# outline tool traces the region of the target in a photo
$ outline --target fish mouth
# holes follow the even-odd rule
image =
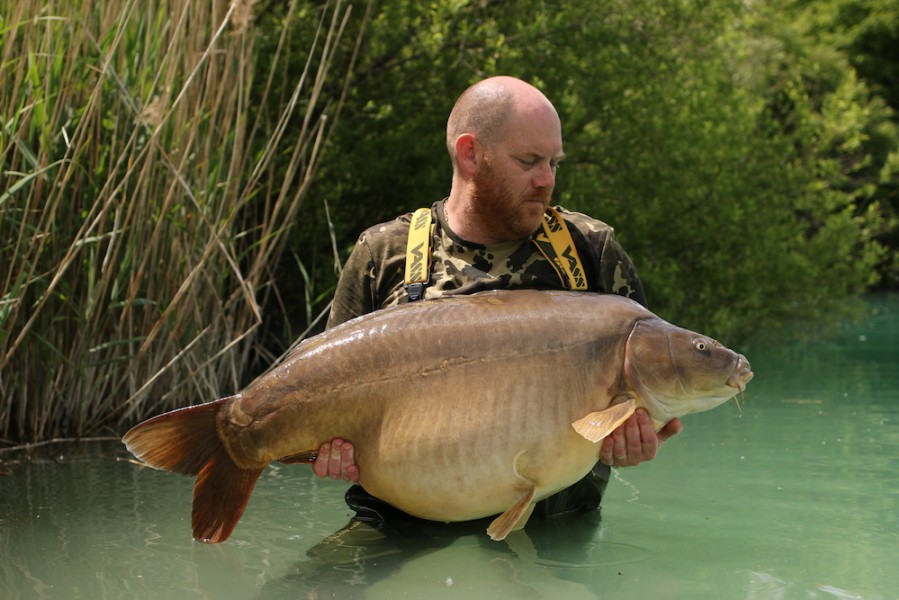
[[[747,385],[752,379],[754,375],[751,369],[751,366],[744,356],[739,355],[737,364],[732,374],[727,381],[726,385],[736,389],[737,393],[734,394],[733,399],[741,416],[742,414],[742,408],[740,404],[740,400],[736,399],[738,394],[745,404],[745,397],[743,393]]]
[[[734,371],[728,379],[726,385],[737,389],[738,393],[742,394],[747,385],[752,379],[754,375],[749,362],[744,356],[740,355],[738,358],[737,364]]]

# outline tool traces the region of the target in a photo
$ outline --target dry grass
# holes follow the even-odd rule
[[[271,269],[283,251],[289,227],[298,215],[349,79],[347,70],[338,71],[333,57],[350,16],[349,7],[335,1],[309,16],[290,2],[275,54],[257,57],[258,32],[253,21],[253,0],[194,2],[182,0],[37,1],[10,2],[0,21],[0,403],[0,437],[8,443],[34,442],[60,436],[82,436],[121,431],[124,426],[155,412],[227,394],[240,385],[261,319],[261,296],[273,292]],[[317,34],[306,45],[305,69],[285,77],[292,20],[318,19]]]

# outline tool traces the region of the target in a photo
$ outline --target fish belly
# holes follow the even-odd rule
[[[401,401],[391,402],[376,435],[355,448],[363,486],[374,495],[415,516],[440,521],[468,520],[500,513],[512,505],[533,486],[538,500],[566,487],[584,476],[598,459],[599,446],[578,435],[571,426],[587,402],[598,409],[608,402],[597,394],[589,400],[582,385],[565,385],[560,379],[562,360],[547,360],[546,355],[537,360],[526,360],[514,365],[498,365],[491,362],[468,365],[418,383]]]

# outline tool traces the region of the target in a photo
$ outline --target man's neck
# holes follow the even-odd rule
[[[445,215],[448,227],[460,238],[469,242],[485,246],[507,241],[498,239],[490,233],[489,229],[482,224],[477,214],[472,209],[470,196],[458,191],[455,186],[450,195],[444,203]]]

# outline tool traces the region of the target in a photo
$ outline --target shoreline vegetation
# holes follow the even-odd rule
[[[653,311],[685,327],[712,332],[730,346],[762,334],[821,333],[854,313],[867,289],[899,287],[899,135],[894,47],[899,9],[878,0],[695,3],[683,0],[544,2],[286,0],[145,0],[0,1],[0,447],[23,449],[56,440],[115,437],[146,416],[232,394],[279,360],[303,336],[320,328],[342,262],[362,228],[440,199],[450,183],[442,130],[453,101],[467,84],[503,72],[534,82],[555,102],[562,118],[568,159],[561,166],[556,201],[610,222],[640,271]]]
[[[4,22],[2,113],[4,117],[2,215],[3,257],[0,362],[3,409],[0,413],[0,436],[5,444],[119,432],[124,425],[184,404],[184,398],[213,398],[224,388],[240,388],[262,318],[261,306],[274,292],[272,266],[278,263],[340,109],[350,70],[334,70],[333,57],[352,9],[336,1],[314,16],[315,28],[299,70],[287,73],[289,26],[281,30],[275,53],[265,58],[269,72],[257,70],[258,33],[251,21],[252,2],[41,2],[14,2]],[[306,19],[294,1],[283,19]],[[278,108],[273,112],[257,110],[258,103]]]

